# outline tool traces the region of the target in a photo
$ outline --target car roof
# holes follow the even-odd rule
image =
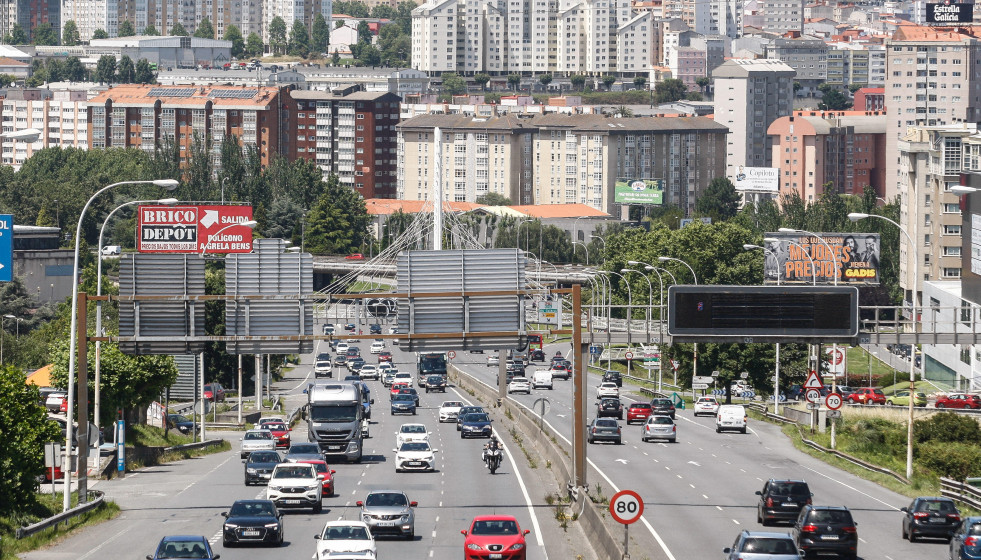
[[[791,479],[775,478],[771,478],[767,481],[770,482],[786,482],[805,483],[807,482],[802,479]]]
[[[491,514],[489,515],[480,515],[474,517],[474,521],[490,521],[507,520],[511,520],[518,521],[514,516],[504,515]]]
[[[173,541],[192,541],[190,542],[202,541],[207,542],[207,539],[205,537],[198,535],[169,535],[164,537],[160,540]]]
[[[788,533],[774,532],[759,531],[755,531],[743,530],[742,532],[743,536],[747,537],[758,538],[769,538],[790,539],[794,538]]]
[[[813,510],[830,510],[851,511],[845,506],[839,506],[817,505],[809,505],[805,507],[809,507]]]

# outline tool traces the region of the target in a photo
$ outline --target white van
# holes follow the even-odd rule
[[[115,245],[109,245],[102,248],[102,255],[106,256],[115,255],[121,255],[121,246]]]
[[[542,368],[535,371],[531,379],[532,388],[535,389],[542,387],[552,390],[553,388],[552,374],[550,370]]]
[[[737,430],[745,434],[747,430],[747,416],[745,408],[741,405],[721,405],[718,410],[716,417],[716,429],[717,433],[727,430]]]

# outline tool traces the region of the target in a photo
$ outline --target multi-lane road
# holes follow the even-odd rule
[[[240,432],[212,432],[232,441],[232,451],[141,470],[123,478],[94,484],[124,510],[118,518],[70,537],[47,549],[23,555],[27,560],[44,560],[140,557],[151,553],[162,535],[195,534],[207,536],[225,559],[312,558],[315,550],[314,536],[328,520],[357,518],[356,502],[372,489],[395,488],[417,501],[415,541],[378,540],[379,558],[462,558],[463,536],[459,534],[476,514],[501,513],[517,516],[522,528],[530,529],[528,557],[535,560],[594,556],[575,530],[566,532],[559,528],[544,497],[555,489],[545,468],[531,469],[522,453],[511,444],[501,472],[491,476],[479,459],[483,440],[461,440],[453,424],[439,424],[436,413],[442,400],[468,401],[469,395],[451,386],[446,394],[422,392],[418,416],[390,416],[388,391],[377,381],[369,382],[375,402],[365,459],[361,464],[334,464],[337,494],[326,499],[324,511],[319,516],[305,510],[286,513],[286,541],[282,549],[221,547],[221,514],[237,499],[264,497],[264,489],[244,486],[238,451]],[[677,412],[678,444],[640,442],[641,425],[624,426],[624,445],[588,445],[590,487],[608,496],[623,488],[638,491],[646,505],[644,518],[630,530],[632,557],[682,559],[719,558],[741,529],[762,530],[756,522],[756,492],[768,477],[804,479],[809,483],[815,504],[846,505],[854,511],[860,539],[859,554],[861,559],[912,560],[946,558],[946,543],[909,543],[900,539],[900,512],[910,500],[797,451],[775,426],[751,421],[748,434],[716,434],[712,418],[694,418],[690,410]],[[423,422],[430,428],[433,447],[438,448],[436,473],[395,473],[392,462],[395,433],[402,422]],[[540,390],[513,398],[528,407],[540,396],[548,397],[552,405],[546,420],[564,439],[571,437],[573,383],[556,379],[553,390]],[[313,379],[310,355],[275,388],[287,397],[287,409],[304,402],[303,388]],[[498,369],[486,367],[486,355],[458,352],[452,363],[465,374],[492,385]],[[389,346],[399,369],[415,373],[414,357]],[[590,374],[587,419],[594,416],[593,396],[599,377]],[[545,355],[569,351],[569,344],[547,345]],[[294,427],[293,440],[306,440],[305,423]],[[643,398],[624,386],[624,401]],[[368,363],[375,361],[362,340],[359,344]],[[335,379],[347,372],[335,367]],[[326,343],[319,343],[317,352],[327,350]]]

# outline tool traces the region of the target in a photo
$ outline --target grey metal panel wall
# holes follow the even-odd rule
[[[514,249],[489,250],[412,251],[400,253],[397,263],[398,292],[410,293],[504,291],[522,290],[526,288],[524,252]],[[398,304],[399,332],[415,334],[524,331],[523,296],[472,296],[467,297],[428,298],[415,300],[399,299]],[[519,347],[522,343],[521,337],[501,337],[465,338],[461,337],[409,341],[405,338],[399,341],[400,349],[414,351],[438,351],[466,349],[495,349]]]
[[[175,341],[157,342],[123,342],[119,345],[122,352],[129,354],[192,354],[202,352],[205,346],[205,342],[186,342],[184,336],[205,336],[205,302],[175,301],[157,302],[138,301],[134,302],[121,302],[119,306],[119,336],[139,336],[174,337]],[[149,296],[153,295],[180,296],[205,295],[204,262],[200,256],[185,254],[144,254],[124,253],[120,260],[120,277],[119,294],[125,296]]]
[[[197,369],[198,359],[196,355],[175,355],[174,358],[179,373],[176,381],[170,388],[170,398],[173,400],[193,400],[194,396],[195,380],[197,376]]]
[[[226,259],[226,294],[246,297],[250,295],[292,295],[311,294],[313,290],[313,260],[310,254],[285,253],[285,241],[279,239],[258,239],[253,244],[253,254],[230,254]],[[309,300],[302,299],[293,301],[226,301],[226,334],[241,336],[313,335],[313,319],[312,306]],[[228,342],[225,350],[230,354],[309,353],[313,351],[313,341],[259,341],[255,342]]]

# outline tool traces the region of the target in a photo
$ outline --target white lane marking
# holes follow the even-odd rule
[[[102,542],[96,547],[91,550],[79,558],[79,560],[84,560],[97,552],[105,546],[114,540],[128,531],[130,527],[127,527]]]
[[[179,495],[192,487],[196,484],[206,476],[213,473],[230,461],[232,457],[229,457],[217,465],[209,471],[203,476],[188,485],[176,494]]]
[[[717,505],[718,506],[714,506],[720,511],[722,511],[723,508]]]
[[[859,541],[863,542],[861,543],[866,543],[867,545],[867,541],[860,537],[859,536]]]
[[[695,485],[691,483],[689,483],[689,486],[693,489],[695,489]]]
[[[735,519],[732,519],[732,520],[735,524],[740,525],[739,521]]]
[[[709,497],[707,495],[703,494],[702,495],[704,499],[709,499]]]
[[[853,491],[863,495],[898,512],[900,508],[892,505],[869,494],[861,491],[856,488],[841,481],[835,479],[821,472],[804,465],[800,466],[819,475],[843,486]]]

